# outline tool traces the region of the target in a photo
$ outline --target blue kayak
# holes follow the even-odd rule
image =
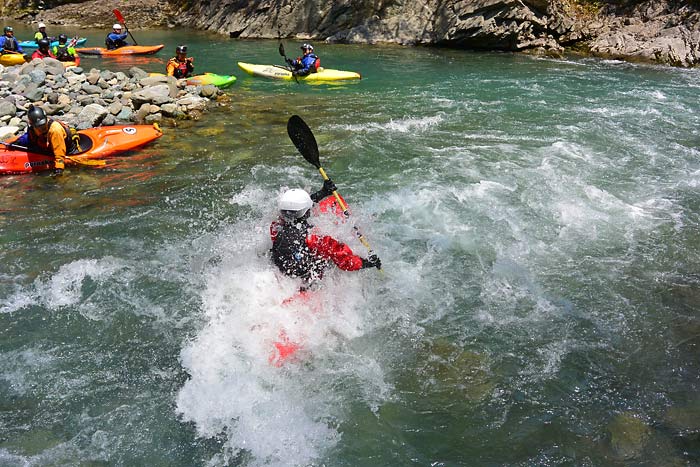
[[[33,41],[20,41],[19,43],[20,47],[25,48],[38,48],[38,45],[36,41],[32,40]],[[84,38],[78,38],[73,46],[79,46],[85,43],[88,39],[83,37]],[[50,43],[50,47],[58,46],[58,41],[54,41]],[[69,39],[68,43],[71,43],[72,39]]]

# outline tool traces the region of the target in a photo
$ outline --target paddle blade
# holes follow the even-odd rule
[[[76,157],[66,156],[65,158],[70,161],[77,165],[86,166],[96,167],[101,166],[105,166],[107,161],[100,159],[80,159]]]
[[[281,43],[280,42],[278,50],[280,55],[286,58],[285,50],[283,44]]]
[[[288,135],[297,149],[307,161],[313,165],[318,169],[320,169],[319,152],[316,140],[311,130],[301,117],[294,115],[288,119],[287,129]]]
[[[114,9],[113,12],[118,21],[119,22],[123,24],[125,21],[123,16],[119,10],[118,9]]]

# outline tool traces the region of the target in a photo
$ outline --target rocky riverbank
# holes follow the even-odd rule
[[[164,76],[149,77],[148,73],[134,66],[127,73],[93,69],[86,71],[79,67],[65,68],[61,62],[53,59],[35,59],[28,63],[11,67],[0,67],[0,140],[26,130],[26,112],[30,104],[42,107],[48,115],[53,116],[78,129],[126,123],[150,123],[171,120],[198,118],[221,93],[215,86],[189,86],[182,80]]]

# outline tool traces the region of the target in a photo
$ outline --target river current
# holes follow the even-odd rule
[[[132,31],[140,44],[165,43],[167,49],[154,56],[115,60],[85,57],[81,66],[125,70],[134,65],[161,73],[176,44],[187,42],[197,70],[238,76],[222,101],[198,120],[164,126],[165,136],[140,151],[114,158],[106,170],[69,169],[60,179],[41,174],[0,177],[0,465],[353,466],[697,465],[700,461],[700,318],[699,71],[576,57],[566,59],[421,48],[314,44],[324,67],[361,72],[362,81],[313,85],[271,81],[244,75],[236,61],[283,64],[276,41],[239,41],[205,33],[173,31]],[[352,233],[357,225],[382,260],[385,271],[329,272],[312,305],[281,306],[298,285],[276,274],[267,254],[278,195],[287,187],[321,188],[321,175],[296,152],[285,131],[288,117],[298,113],[317,136],[321,163],[353,210],[348,224],[319,220],[318,224],[365,257],[367,252]],[[277,368],[268,359],[281,329],[304,346],[297,359]],[[103,32],[87,30],[88,45],[101,45]],[[301,41],[284,41],[288,56],[297,55]]]

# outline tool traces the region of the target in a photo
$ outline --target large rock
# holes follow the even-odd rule
[[[17,113],[17,109],[14,103],[7,100],[0,100],[0,117],[9,116],[13,116]]]
[[[133,92],[131,96],[134,108],[140,108],[145,103],[149,103],[157,105],[161,105],[165,103],[172,102],[171,91],[170,87],[166,84],[158,84],[160,85],[150,86],[137,91]]]
[[[82,109],[77,118],[78,122],[78,128],[81,129],[88,128],[96,126],[107,116],[108,112],[105,108],[97,104],[89,104]]]

